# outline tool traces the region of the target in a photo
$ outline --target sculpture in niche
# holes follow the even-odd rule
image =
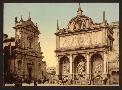
[[[16,47],[21,47],[21,40],[19,39],[17,39],[15,43],[16,43]]]
[[[80,24],[78,23],[77,22],[75,26],[77,31],[80,30]]]
[[[16,47],[21,47],[21,43],[20,38],[21,40],[21,34],[20,30],[17,30],[16,33],[16,40],[15,44],[16,42]]]
[[[31,49],[32,45],[33,40],[34,40],[32,35],[31,35],[27,37],[27,39],[29,42],[29,46]]]
[[[99,74],[99,73],[103,72],[101,71],[102,69],[102,64],[98,64],[95,69],[95,73]]]
[[[80,18],[78,18],[77,17],[75,26],[77,31],[78,31],[82,28],[81,27],[82,22]]]
[[[85,29],[86,27],[86,22],[83,18],[82,20],[81,29]]]
[[[69,62],[68,61],[64,61],[63,64],[63,74],[69,74],[70,70]]]
[[[76,22],[72,21],[69,26],[69,30],[72,32],[76,27],[75,28],[75,23]]]
[[[64,74],[68,74],[69,72],[69,66],[68,65],[64,65],[63,68],[63,70]]]
[[[83,73],[85,70],[85,63],[82,59],[81,63],[80,61],[77,66],[78,70],[78,74],[83,74]]]
[[[94,62],[94,67],[93,65],[94,69],[93,67],[93,72],[95,76],[100,75],[102,74],[103,68],[102,61],[99,60]]]

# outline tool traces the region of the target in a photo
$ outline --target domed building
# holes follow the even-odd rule
[[[110,52],[112,52],[113,48],[114,37],[113,36],[114,32],[113,31],[113,26],[108,24],[106,19],[105,18],[105,12],[103,12],[103,21],[100,23],[96,23],[92,21],[92,19],[84,15],[83,16],[83,11],[80,6],[80,3],[77,11],[77,15],[70,20],[67,26],[67,28],[60,29],[57,20],[57,30],[55,34],[56,36],[56,49],[55,51],[57,59],[57,72],[56,72],[58,80],[63,80],[67,79],[67,81],[72,81],[72,84],[93,85],[97,85],[110,84],[109,69],[109,61],[111,60],[108,60],[110,56]]]

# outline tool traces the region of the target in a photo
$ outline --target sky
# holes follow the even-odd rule
[[[9,37],[14,37],[15,35],[14,29],[11,27],[14,27],[15,23],[15,17],[17,17],[19,21],[22,15],[23,20],[27,20],[29,16],[29,12],[30,12],[30,16],[32,21],[36,24],[36,22],[41,33],[39,37],[39,39],[43,54],[44,58],[43,60],[46,61],[47,67],[57,66],[56,65],[56,55],[54,51],[55,51],[56,47],[56,37],[54,34],[56,31],[57,27],[57,20],[58,18],[59,28],[66,28],[70,19],[76,16],[76,14],[78,7],[78,3],[4,3],[4,31],[3,31],[6,35],[7,33]],[[81,9],[83,10],[83,14],[91,18],[92,18],[93,22],[102,22],[103,18],[102,19],[103,13],[104,10],[106,13],[106,19],[108,22],[110,24],[115,21],[119,21],[119,3],[80,3]]]

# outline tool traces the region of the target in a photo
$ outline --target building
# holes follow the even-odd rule
[[[42,76],[41,78],[44,79],[42,78],[46,78],[46,74],[47,74],[46,70],[47,64],[46,66],[46,61],[42,61],[41,66],[39,67],[42,67],[38,69],[42,69],[40,71],[42,72],[40,72]]]
[[[46,71],[49,73],[50,73],[55,75],[56,73],[56,67],[48,67]]]
[[[109,57],[110,55],[109,59],[108,63],[109,63],[108,69],[110,77],[110,79],[109,83],[112,84],[118,84],[119,82],[119,22],[112,22],[113,31],[114,31],[113,37],[115,38],[113,44],[113,48],[111,52],[109,52]]]
[[[12,72],[12,68],[14,68],[10,66],[12,58],[11,56],[14,54],[11,52],[14,48],[15,50],[15,38],[14,37],[8,38],[8,35],[6,34],[4,34],[3,39],[3,44],[4,54],[3,52],[4,58],[4,80],[5,84],[7,82],[12,82],[14,77],[11,76],[13,76]],[[10,75],[10,73],[11,73],[11,74]],[[10,78],[12,79],[9,79]]]
[[[25,81],[31,81],[35,79],[40,79],[45,75],[46,69],[46,62],[41,60],[45,57],[41,55],[44,53],[41,50],[39,39],[40,30],[39,32],[38,27],[38,26],[34,24],[29,16],[28,20],[26,21],[23,20],[21,16],[21,18],[18,22],[17,17],[15,17],[15,26],[13,27],[15,30],[15,37],[13,38],[6,38],[9,37],[5,34],[4,33],[4,38],[3,42],[4,50],[5,69],[5,83],[12,82],[9,80],[16,80],[14,79],[18,76],[24,79],[22,80]]]
[[[118,23],[113,23],[113,25],[109,25],[105,17],[105,12],[103,12],[103,21],[100,23],[96,23],[92,21],[92,19],[84,15],[83,16],[83,11],[80,6],[80,3],[77,11],[77,15],[70,20],[67,28],[60,29],[57,20],[57,30],[55,34],[56,36],[56,49],[55,51],[57,59],[56,73],[58,80],[62,80],[66,79],[74,81],[73,82],[73,84],[92,85],[99,85],[108,84],[112,84],[113,80],[109,78],[112,78],[120,75],[117,73],[119,72],[118,63],[119,63],[119,59],[118,57],[111,61],[112,57],[115,57],[113,53],[113,50],[116,46],[119,46],[119,42],[116,38],[117,35],[119,30],[118,25]],[[116,57],[117,56],[119,56],[119,51],[117,48],[119,47],[117,47],[115,51],[115,52],[117,51]],[[119,81],[117,77],[116,80],[116,84],[119,84]],[[115,75],[112,76],[112,72],[113,70]],[[111,67],[110,63],[114,65]],[[116,34],[113,33],[116,32]],[[117,60],[117,65],[116,63]],[[113,67],[114,69],[111,68]]]
[[[56,78],[56,67],[48,67],[47,70],[47,77],[49,81],[50,84],[54,84],[55,83],[57,79]]]

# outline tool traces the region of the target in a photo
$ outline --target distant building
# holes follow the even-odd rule
[[[46,65],[47,67],[46,62],[47,61],[42,61],[40,68],[41,66],[40,70],[41,69],[40,71],[42,72],[40,72],[42,76],[41,78],[45,78],[44,77],[46,78],[46,73],[47,75],[46,69]]]
[[[47,70],[47,78],[49,79],[49,83],[52,84],[54,84],[56,79],[56,67],[48,67]]]
[[[14,78],[13,75],[14,75],[12,70],[15,68],[10,64],[14,61],[12,59],[14,58],[12,56],[15,54],[12,52],[15,48],[15,38],[12,37],[10,38],[9,39],[7,34],[4,34],[3,39],[3,45],[4,53],[3,51],[4,59],[4,79],[5,83],[8,82],[12,82]]]
[[[83,15],[83,11],[79,5],[77,12],[77,15],[70,20],[68,24],[67,28],[60,29],[57,21],[57,30],[55,34],[56,36],[56,49],[55,51],[57,59],[56,73],[58,80],[63,80],[65,79],[72,80],[74,84],[91,85],[115,84],[119,84],[119,23],[117,22],[112,23],[112,25],[110,25],[108,24],[106,19],[105,18],[105,12],[103,12],[103,21],[100,23],[96,23],[92,21],[92,19],[87,16]]]
[[[24,21],[21,16],[20,22],[19,20],[18,22],[17,17],[15,19],[15,26],[13,27],[15,30],[15,37],[13,38],[6,38],[9,36],[6,34],[4,34],[3,42],[4,52],[4,57],[5,65],[4,63],[5,79],[5,83],[10,82],[16,78],[17,76],[22,77],[24,81],[31,81],[35,79],[39,79],[42,78],[42,77],[46,71],[46,62],[42,61],[43,57],[43,55],[42,57],[43,52],[41,52],[40,42],[37,40],[39,40],[39,36],[40,32],[38,29],[37,23],[36,26],[32,21],[30,17],[30,15],[27,21]]]
[[[51,74],[55,75],[56,73],[56,67],[48,67],[46,71]]]

